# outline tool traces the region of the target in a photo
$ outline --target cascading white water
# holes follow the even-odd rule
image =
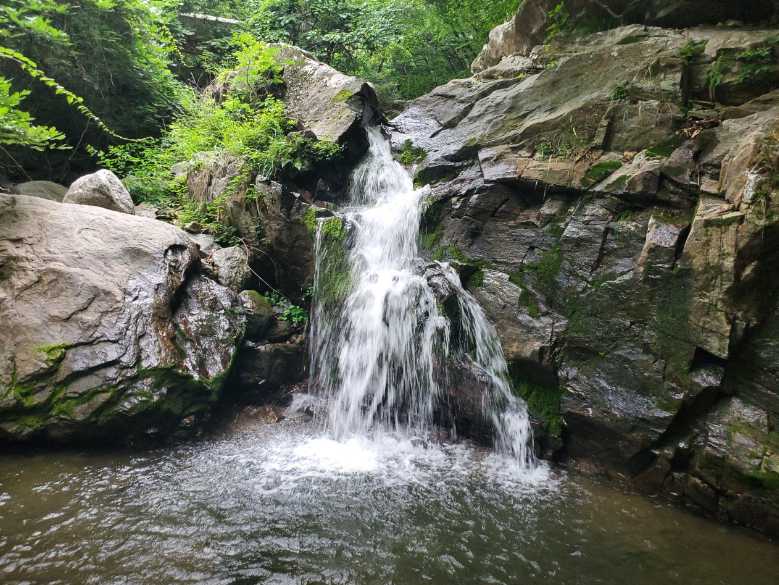
[[[368,126],[369,152],[352,177],[350,196],[352,206],[342,212],[342,220],[348,227],[348,251],[325,244],[325,220],[320,220],[317,232],[317,260],[311,334],[311,372],[314,389],[328,398],[327,429],[340,439],[381,430],[423,435],[431,428],[450,352],[450,327],[424,274],[424,262],[419,258],[417,244],[423,199],[430,189],[414,189],[411,177],[393,158],[389,144],[378,126]],[[483,408],[495,427],[497,451],[512,456],[522,468],[534,466],[531,429],[525,404],[512,395],[507,379],[507,367],[496,332],[473,297],[462,287],[457,273],[444,263],[439,266],[456,295],[461,319],[460,329],[472,350],[463,358],[484,382]],[[339,256],[349,287],[341,303],[325,298],[325,281],[332,278]]]

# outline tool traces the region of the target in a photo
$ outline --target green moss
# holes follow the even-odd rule
[[[559,244],[557,244],[542,254],[538,261],[524,265],[517,271],[509,275],[511,281],[523,287],[527,279],[531,279],[542,293],[551,298],[555,297],[557,286],[557,278],[562,266],[562,253]]]
[[[613,174],[623,166],[620,161],[613,160],[600,162],[590,167],[584,177],[583,184],[586,188],[588,188],[598,184]]]
[[[685,383],[689,376],[689,366],[694,353],[694,347],[689,341],[691,334],[689,330],[690,303],[691,287],[690,280],[691,276],[690,271],[683,269],[676,269],[663,280],[655,294],[654,303],[654,320],[653,325],[656,333],[659,352],[666,358],[667,364],[666,372],[669,378]]]
[[[629,96],[627,87],[623,84],[619,84],[613,88],[610,97],[610,101],[622,101],[628,99]]]
[[[416,147],[410,139],[409,139],[404,142],[398,155],[399,162],[405,166],[409,166],[423,161],[427,157],[427,153],[422,148]]]
[[[484,269],[479,268],[468,278],[467,285],[468,289],[478,288],[482,287],[484,283]]]
[[[346,228],[343,220],[339,217],[334,216],[327,219],[322,222],[322,233],[324,238],[335,240],[342,243],[346,235]]]
[[[43,345],[36,348],[36,352],[43,354],[48,365],[53,366],[58,364],[63,360],[70,345],[66,344],[51,344],[49,345]]]
[[[433,252],[432,259],[438,261],[453,260],[465,264],[473,264],[474,262],[467,256],[454,244],[450,244],[437,247]]]
[[[520,294],[519,301],[520,305],[526,308],[529,316],[535,319],[540,316],[540,308],[535,298],[527,288],[523,288]]]
[[[320,252],[321,256],[322,268],[316,287],[315,293],[317,300],[327,306],[338,306],[347,298],[353,287],[353,280],[346,247],[347,226],[340,217],[332,217],[322,222],[322,236]]]
[[[340,103],[347,102],[353,95],[354,97],[354,92],[347,89],[343,89],[336,94],[333,98],[333,101]]]
[[[668,158],[682,143],[683,139],[679,136],[673,136],[645,150],[646,156],[652,158]]]
[[[423,249],[428,250],[432,250],[436,248],[441,239],[442,234],[439,230],[420,234],[420,244]]]
[[[547,386],[514,380],[513,386],[515,394],[524,399],[531,415],[543,421],[549,434],[556,437],[561,435],[564,424],[561,407],[562,390],[558,387]]]
[[[317,210],[314,206],[310,206],[306,211],[303,218],[304,223],[308,229],[309,232],[312,236],[316,234],[317,228]]]

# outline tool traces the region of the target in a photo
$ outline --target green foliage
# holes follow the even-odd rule
[[[736,55],[736,59],[739,63],[739,71],[738,82],[743,83],[758,82],[771,75],[774,71],[774,50],[772,47],[764,46],[741,51]]]
[[[623,84],[619,84],[614,87],[610,95],[610,101],[620,101],[628,99],[628,92],[627,87]]]
[[[308,320],[308,314],[306,310],[296,305],[290,305],[289,307],[285,308],[280,317],[281,320],[289,322],[296,326],[301,326],[306,324]]]
[[[474,0],[255,0],[249,21],[250,29],[257,37],[269,42],[282,41],[302,47],[324,61],[343,71],[364,77],[374,82],[382,95],[401,98],[415,97],[455,77],[467,76],[471,62],[478,53],[492,28],[510,18],[517,9],[520,0],[496,0],[489,2]]]
[[[690,39],[679,51],[679,55],[685,63],[690,64],[697,60],[704,53],[708,40],[702,40],[698,41]]]
[[[547,140],[543,140],[535,145],[535,155],[543,158],[561,158],[568,159],[572,158],[585,147],[585,142],[578,134],[575,128],[571,127],[570,131],[566,132],[561,132]]]
[[[85,159],[83,149],[87,144],[104,145],[123,136],[137,137],[156,133],[177,105],[178,85],[169,67],[175,49],[167,25],[173,16],[176,3],[172,0],[82,0],[78,2],[65,2],[57,0],[6,0],[0,8],[0,76],[12,81],[12,92],[27,92],[23,110],[44,127],[56,127],[64,137],[64,141],[77,150],[67,156],[49,153],[43,163],[40,153],[34,157],[17,148],[12,155],[28,168],[64,166],[62,172],[74,165],[90,171],[94,163]],[[18,146],[32,146],[22,141]]]
[[[306,324],[308,320],[308,312],[303,308],[293,304],[285,297],[275,291],[273,291],[265,295],[269,302],[275,307],[282,309],[278,319],[289,322],[295,326],[301,326]]]
[[[0,145],[18,145],[37,150],[42,150],[56,147],[65,136],[53,127],[35,125],[34,120],[30,114],[20,109],[21,102],[29,95],[29,91],[13,92],[10,81],[0,75]]]
[[[222,70],[218,75],[227,82],[220,100],[191,91],[182,95],[182,112],[159,139],[114,146],[99,154],[100,163],[122,177],[136,202],[146,202],[172,210],[181,224],[195,222],[225,245],[238,243],[237,233],[225,221],[227,203],[241,189],[245,189],[253,176],[273,178],[285,169],[306,170],[313,164],[340,156],[341,146],[331,142],[313,140],[296,131],[296,123],[287,117],[283,102],[269,94],[279,81],[279,65],[274,61],[275,50],[245,38],[240,44],[234,60],[239,69]],[[217,164],[230,159],[240,159],[243,166],[225,190],[212,201],[199,202],[190,199],[184,181],[175,177],[171,168],[178,163]]]
[[[547,15],[546,43],[550,43],[560,36],[570,31],[571,18],[565,0],[562,0],[550,10]]]
[[[282,76],[283,68],[276,58],[279,49],[265,45],[247,32],[234,36],[231,42],[236,48],[231,59],[230,67],[222,70],[218,77],[219,82],[229,83],[232,93],[244,99],[252,100],[259,96],[266,95],[271,88],[283,83]]]
[[[706,79],[711,99],[716,101],[716,95],[717,89],[722,83],[727,67],[722,56],[720,56],[710,67],[707,73]]]
[[[427,154],[424,149],[414,146],[413,142],[409,139],[404,142],[398,156],[398,159],[403,165],[408,166],[421,162],[426,158]]]
[[[80,113],[88,120],[94,122],[96,126],[108,135],[123,141],[134,141],[132,139],[121,136],[112,130],[96,115],[85,105],[85,100],[64,87],[55,80],[49,77],[31,60],[16,51],[0,46],[0,59],[6,59],[14,62],[31,78],[54,90],[55,94],[64,96],[68,105]],[[27,96],[31,92],[25,91],[17,94]],[[21,145],[30,146],[23,143]]]

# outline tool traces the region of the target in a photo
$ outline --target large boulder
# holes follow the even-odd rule
[[[376,107],[376,95],[370,84],[358,78],[346,75],[319,61],[305,51],[289,45],[278,45],[277,60],[282,63],[284,68],[283,77],[286,89],[285,100],[289,114],[320,140],[343,143],[349,139],[351,133],[358,130],[363,117]]]
[[[121,181],[113,172],[103,169],[91,174],[81,177],[72,183],[63,200],[64,203],[94,206],[132,215],[136,214],[135,209],[131,196]]]
[[[54,182],[50,181],[35,180],[17,184],[12,188],[12,193],[43,198],[53,201],[62,202],[69,188]]]
[[[210,405],[218,398],[223,380],[230,369],[243,332],[244,318],[235,294],[200,273],[198,249],[186,234],[169,224],[89,206],[77,207],[24,196],[0,196],[0,371],[0,440],[85,440],[100,437],[123,442],[140,435],[168,432],[207,414]]]

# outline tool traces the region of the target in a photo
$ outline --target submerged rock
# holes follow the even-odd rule
[[[92,174],[81,177],[72,183],[63,200],[64,203],[94,206],[132,215],[135,215],[135,207],[129,193],[119,178],[112,172],[108,170],[100,170]]]
[[[169,224],[93,207],[75,207],[24,196],[0,196],[0,317],[5,325],[0,330],[0,438],[7,440],[89,440],[99,437],[123,443],[139,435],[167,433],[188,417],[203,417],[217,398],[243,335],[244,320],[235,294],[200,273],[197,247],[184,233]]]

